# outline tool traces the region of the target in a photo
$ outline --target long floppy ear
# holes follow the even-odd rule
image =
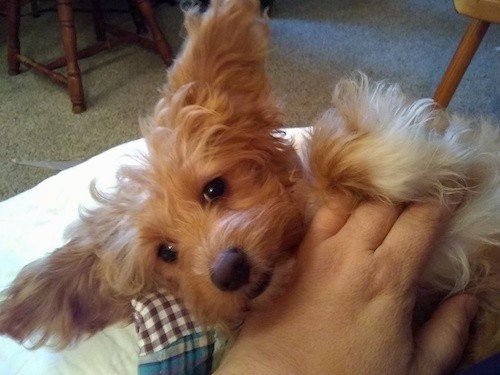
[[[0,304],[0,334],[7,335],[33,348],[48,344],[60,350],[83,336],[93,334],[111,324],[131,317],[130,308],[121,301],[109,296],[109,291],[100,281],[98,258],[90,249],[83,249],[73,242],[66,246],[56,250],[48,256],[28,264],[18,275],[11,286],[3,292],[5,300]]]
[[[165,96],[170,105],[179,107],[173,111],[178,114],[180,106],[196,105],[226,115],[233,113],[237,118],[226,119],[228,123],[242,123],[241,119],[245,118],[253,122],[253,126],[271,128],[281,126],[281,114],[275,99],[271,94],[271,90],[265,71],[264,64],[269,36],[269,28],[267,16],[261,14],[259,0],[213,0],[205,13],[199,14],[196,9],[187,11],[185,24],[188,34],[184,48],[169,71],[169,91],[165,90]],[[176,98],[177,93],[181,98]]]
[[[47,345],[62,349],[82,337],[93,334],[111,324],[121,321],[131,321],[132,316],[131,299],[143,290],[151,279],[145,263],[154,261],[134,250],[136,242],[133,218],[134,202],[125,200],[122,193],[106,197],[99,197],[101,205],[83,216],[82,221],[73,228],[70,242],[46,256],[25,266],[8,289],[4,290],[0,298],[0,334],[8,335],[32,348]]]

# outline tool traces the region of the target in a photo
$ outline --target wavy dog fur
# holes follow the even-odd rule
[[[141,125],[149,149],[139,166],[122,166],[114,193],[104,195],[93,189],[99,208],[84,213],[72,232],[68,244],[24,268],[4,294],[0,309],[0,332],[37,347],[48,344],[61,348],[114,322],[129,321],[132,315],[130,300],[150,291],[165,289],[184,300],[189,310],[204,324],[230,331],[249,310],[273,301],[293,276],[294,252],[315,209],[335,192],[344,192],[356,202],[366,199],[397,203],[452,199],[458,191],[466,191],[466,197],[437,245],[421,282],[416,315],[425,317],[443,299],[462,290],[478,295],[480,308],[466,358],[474,362],[500,350],[500,166],[498,125],[449,117],[430,100],[408,101],[397,85],[370,83],[362,73],[338,83],[334,92],[332,108],[317,120],[299,153],[279,133],[283,118],[266,76],[264,66],[269,31],[266,17],[260,14],[258,0],[215,0],[203,16],[191,10],[186,15],[187,43],[168,74],[169,82],[151,117]],[[234,287],[232,274],[225,285],[216,282],[219,264],[225,262],[236,253],[248,267],[248,277]]]

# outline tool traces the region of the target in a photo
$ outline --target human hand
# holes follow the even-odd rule
[[[468,337],[469,326],[477,311],[477,302],[473,296],[459,295],[445,301],[435,312],[429,321],[415,333],[412,328],[412,318],[416,295],[416,286],[442,228],[451,216],[456,204],[447,207],[436,204],[413,204],[404,209],[380,203],[364,202],[352,212],[346,198],[336,196],[334,209],[322,207],[316,215],[298,253],[298,274],[290,290],[268,308],[252,312],[244,323],[241,333],[227,355],[218,372],[222,373],[325,374],[441,374],[453,370],[460,358]]]

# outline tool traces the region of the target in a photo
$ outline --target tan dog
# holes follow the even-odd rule
[[[451,121],[427,99],[409,104],[397,87],[381,84],[369,85],[365,76],[340,82],[335,89],[332,108],[316,123],[299,157],[290,142],[281,136],[282,115],[271,92],[264,68],[269,26],[256,0],[216,0],[205,14],[187,13],[188,39],[183,51],[169,72],[169,89],[165,88],[153,115],[142,127],[149,151],[140,165],[121,168],[115,192],[105,196],[93,191],[99,207],[86,213],[72,231],[71,239],[65,246],[25,267],[4,295],[0,310],[0,332],[23,342],[34,336],[35,346],[50,344],[60,348],[83,336],[94,333],[115,322],[132,319],[131,299],[162,287],[184,300],[189,309],[203,323],[231,331],[248,310],[269,302],[284,289],[293,273],[293,254],[316,207],[338,190],[352,197],[353,204],[365,198],[397,203],[444,199],[466,189],[466,198],[437,246],[420,286],[419,316],[425,316],[446,296],[466,290],[479,296],[481,304],[469,352],[474,362],[500,349],[500,165],[498,129],[485,123],[470,124],[457,119]]]

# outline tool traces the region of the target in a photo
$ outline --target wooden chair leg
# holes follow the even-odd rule
[[[92,0],[92,11],[94,26],[95,33],[96,35],[96,39],[99,41],[105,41],[106,39],[106,33],[104,20],[102,15],[101,8],[100,0]]]
[[[31,0],[31,5],[32,13],[34,18],[38,18],[40,15],[39,7],[38,4],[38,0]]]
[[[84,99],[82,80],[77,58],[77,45],[72,4],[72,0],[57,0],[58,12],[60,23],[60,29],[64,52],[67,63],[67,85],[74,113],[80,113],[86,110]]]
[[[8,75],[16,75],[20,73],[20,63],[17,57],[20,53],[19,29],[20,21],[20,0],[7,0],[6,8],[7,14],[8,40],[7,52],[8,68]]]
[[[447,107],[461,80],[481,42],[490,24],[490,23],[476,19],[472,19],[444,75],[435,92],[433,97],[435,101],[440,107],[445,108]]]
[[[135,0],[127,0],[128,9],[129,9],[132,19],[136,28],[136,33],[139,35],[144,34],[148,31],[141,13],[140,12],[137,4]]]
[[[154,17],[153,9],[151,4],[149,0],[136,0],[139,9],[147,24],[152,35],[152,38],[161,57],[164,62],[168,65],[172,62],[173,55],[169,45],[165,38],[156,21]]]

